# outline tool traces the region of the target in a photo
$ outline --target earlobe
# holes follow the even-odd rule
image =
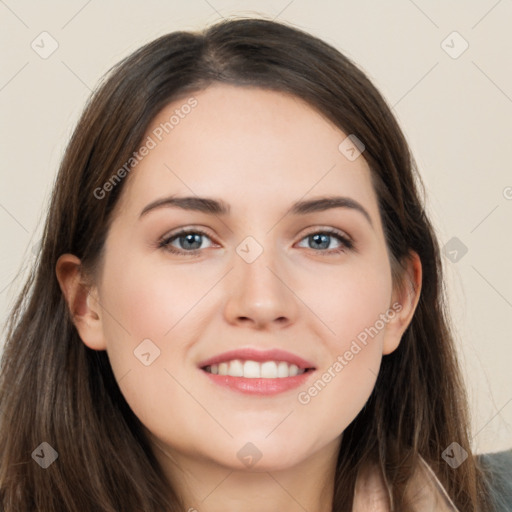
[[[403,286],[393,291],[390,310],[394,310],[394,314],[386,326],[385,336],[383,344],[383,355],[391,354],[399,346],[402,336],[412,320],[420,297],[422,284],[422,267],[420,258],[416,252],[412,251],[406,261],[406,265]]]
[[[59,257],[56,266],[56,274],[59,285],[66,301],[74,324],[80,337],[86,346],[94,350],[106,350],[106,345],[104,340],[103,331],[101,309],[97,294],[97,289],[93,287],[86,285],[81,274],[81,260],[72,254],[64,254]]]

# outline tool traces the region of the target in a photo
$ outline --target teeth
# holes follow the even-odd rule
[[[243,365],[243,376],[247,378],[260,378],[261,374],[261,365],[258,363],[254,361],[245,361]],[[230,362],[230,366],[231,368],[231,364]]]
[[[266,378],[277,378],[278,373],[277,372],[277,366],[276,362],[270,361],[269,362],[265,362],[260,365],[261,367],[261,377]]]
[[[228,375],[236,377],[243,377],[244,373],[244,367],[243,363],[239,360],[234,360],[229,363],[229,366],[227,372]]]
[[[205,368],[207,372],[220,375],[227,375],[235,377],[256,378],[281,378],[292,377],[304,373],[305,369],[299,369],[297,365],[284,362],[272,361],[268,361],[261,363],[250,360],[244,361],[236,360],[214,364]]]
[[[277,377],[279,378],[288,377],[289,375],[289,373],[288,364],[284,362],[279,362],[278,366],[277,367]]]
[[[299,370],[298,366],[297,366],[293,364],[289,366],[289,372],[290,376],[295,376],[299,374]]]

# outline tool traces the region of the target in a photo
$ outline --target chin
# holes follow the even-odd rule
[[[235,460],[231,459],[230,464],[235,470],[264,471],[276,471],[285,470],[294,466],[300,463],[307,458],[306,447],[304,440],[304,436],[298,436],[296,440],[287,435],[281,433],[273,432],[268,438],[269,430],[264,433],[258,432],[257,435],[246,435],[235,438],[238,439],[233,442],[235,454]]]

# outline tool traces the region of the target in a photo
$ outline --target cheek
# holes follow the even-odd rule
[[[335,279],[318,279],[317,283],[325,286],[310,287],[308,305],[329,329],[322,329],[322,337],[328,356],[319,369],[317,378],[308,389],[303,389],[303,395],[299,397],[299,401],[324,420],[335,428],[344,428],[355,418],[372,392],[382,359],[382,346],[387,322],[383,320],[389,311],[392,286],[389,268],[381,264],[367,265],[339,270]]]
[[[164,343],[169,332],[192,311],[211,286],[212,280],[195,267],[184,265],[176,265],[172,268],[164,263],[153,263],[149,257],[144,260],[131,256],[122,259],[123,265],[106,265],[103,293],[105,303],[110,305],[111,317],[106,315],[107,324],[118,331],[120,323],[125,328],[124,337],[129,333],[132,342],[146,338],[158,340]],[[112,342],[115,343],[116,337],[112,337]]]
[[[317,372],[316,378],[307,388],[299,390],[298,401],[306,409],[308,417],[314,417],[316,425],[323,425],[324,434],[333,438],[341,433],[357,416],[373,391],[381,362],[383,341],[386,323],[380,319],[388,311],[390,290],[386,280],[375,276],[371,286],[364,283],[364,279],[345,280],[345,286],[331,290],[323,312],[326,318],[332,318],[329,326],[334,333],[324,334],[323,339],[324,346],[328,355]]]
[[[298,400],[301,411],[297,416],[314,423],[314,428],[321,432],[321,436],[333,439],[340,435],[360,413],[371,394],[374,388],[378,372],[380,357],[375,351],[361,351],[349,360],[342,354],[338,355],[329,365],[319,370],[317,377],[306,389],[300,390]]]
[[[186,313],[194,311],[194,307],[210,286],[208,279],[190,278],[187,274],[186,266],[177,267],[172,276],[163,268],[132,255],[117,259],[123,264],[115,264],[116,258],[113,251],[111,261],[105,263],[104,279],[100,296],[103,304],[103,329],[107,345],[107,352],[112,369],[123,395],[136,416],[147,426],[153,428],[165,428],[165,432],[177,441],[186,436],[182,427],[163,412],[171,395],[174,412],[190,407],[190,399],[168,373],[175,374],[176,362],[184,360],[190,336],[183,335],[183,328],[191,323]],[[155,416],[155,411],[162,411],[161,415]],[[179,382],[184,380],[178,375]]]
[[[140,418],[150,416],[150,410],[158,410],[158,395],[151,391],[173,389],[173,382],[166,370],[174,371],[186,357],[189,346],[194,343],[203,325],[197,314],[202,304],[198,304],[219,277],[208,272],[201,272],[191,266],[177,264],[172,270],[163,257],[156,263],[149,258],[141,258],[133,254],[117,255],[112,251],[110,260],[105,263],[104,278],[100,295],[103,306],[103,330],[106,340],[108,357],[114,373],[129,403]]]
[[[380,320],[380,314],[385,314],[389,307],[392,291],[390,268],[381,262],[377,257],[374,262],[362,261],[357,264],[340,266],[338,269],[328,268],[315,273],[315,279],[306,281],[299,293],[310,309],[322,322],[328,329],[326,333],[332,350],[343,351],[348,349],[351,341],[359,335],[364,342],[364,333],[377,324],[379,332],[383,330]]]

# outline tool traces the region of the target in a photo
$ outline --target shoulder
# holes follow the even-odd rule
[[[478,462],[485,476],[487,487],[494,505],[494,512],[512,512],[512,450],[495,453],[476,455]],[[438,512],[456,511],[457,509],[444,488],[430,466],[420,456],[420,464],[415,472],[407,490],[408,497],[414,504],[414,511],[434,510]],[[370,467],[359,471],[355,487],[353,512],[389,512],[390,509],[385,484],[377,467]]]
[[[497,512],[512,512],[512,448],[511,450],[503,451],[495,453],[483,454],[477,456],[480,465],[486,477],[489,491]]]
[[[409,503],[409,512],[424,512],[428,511],[445,512],[458,512],[446,491],[433,471],[423,458],[419,455],[419,463],[407,485],[405,492],[405,497]],[[360,470],[356,481],[354,496],[353,512],[390,512],[391,508],[388,497],[386,486],[378,468],[374,465]]]

